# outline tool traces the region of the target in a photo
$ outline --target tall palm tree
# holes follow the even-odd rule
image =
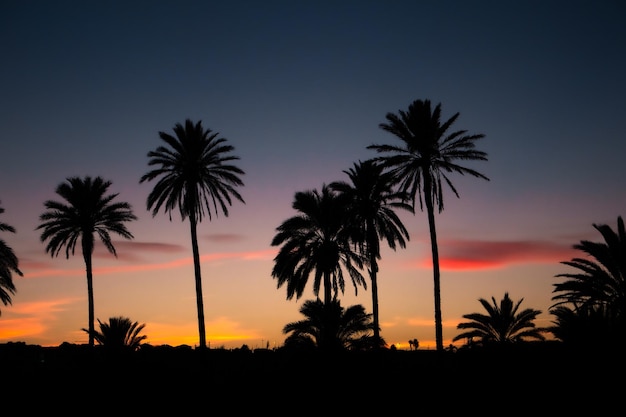
[[[159,179],[147,198],[147,209],[152,211],[153,218],[161,208],[170,215],[178,207],[182,221],[189,217],[194,267],[199,335],[199,347],[203,349],[207,348],[206,339],[200,259],[197,235],[197,226],[206,215],[210,221],[213,215],[218,216],[220,211],[228,218],[228,206],[232,205],[233,197],[240,202],[246,203],[235,187],[244,185],[239,175],[244,175],[244,171],[230,163],[240,158],[232,154],[234,147],[227,144],[227,140],[210,129],[204,129],[200,121],[194,124],[191,120],[187,119],[184,124],[177,123],[173,129],[174,135],[159,131],[160,139],[165,143],[147,154],[149,160],[148,165],[157,167],[140,177],[140,183]]]
[[[318,298],[314,300],[305,300],[299,312],[305,316],[304,320],[289,323],[284,326],[283,333],[290,334],[285,341],[285,345],[315,346],[324,351],[332,351],[351,350],[361,346],[364,338],[371,334],[373,326],[371,314],[367,314],[362,305],[353,305],[344,309],[337,298],[327,305]]]
[[[398,114],[390,113],[386,115],[387,122],[379,124],[380,128],[394,135],[402,141],[401,145],[374,144],[366,147],[388,155],[377,158],[382,161],[385,167],[390,169],[398,182],[401,191],[408,191],[414,206],[417,197],[422,211],[425,204],[428,217],[433,265],[436,347],[439,352],[444,351],[443,340],[439,258],[434,209],[436,203],[439,213],[444,209],[442,180],[446,183],[455,195],[459,196],[447,173],[466,174],[487,180],[487,177],[473,169],[459,165],[455,161],[487,160],[486,153],[475,149],[475,141],[484,138],[484,134],[467,134],[467,130],[448,131],[459,117],[459,112],[442,123],[441,116],[441,104],[437,104],[433,110],[430,100],[415,100],[406,111],[399,109]]]
[[[105,348],[117,351],[123,350],[136,351],[148,336],[139,334],[145,329],[145,324],[140,324],[137,322],[132,322],[129,317],[118,316],[109,318],[109,322],[102,322],[98,319],[100,330],[94,330],[94,337],[97,342]],[[83,328],[82,330],[89,333],[89,330]]]
[[[381,257],[380,252],[380,241],[385,239],[390,248],[396,250],[396,242],[402,248],[406,248],[406,242],[409,238],[409,233],[393,209],[401,208],[413,212],[412,206],[406,203],[406,193],[393,190],[393,174],[383,171],[382,165],[373,160],[355,163],[350,169],[342,171],[349,176],[350,182],[342,181],[333,182],[329,186],[343,195],[348,199],[350,223],[354,225],[358,234],[355,238],[361,252],[365,254],[368,261],[371,284],[374,331],[374,339],[380,339],[380,331],[377,276],[378,270],[378,261]]]
[[[493,296],[491,305],[486,299],[480,298],[480,302],[488,314],[473,313],[462,316],[470,321],[457,324],[457,329],[467,330],[453,337],[453,342],[463,339],[473,340],[478,338],[478,343],[484,345],[494,344],[499,345],[505,345],[530,339],[544,340],[543,329],[537,328],[534,321],[541,311],[529,308],[519,311],[520,304],[524,301],[522,297],[515,305],[507,292],[498,304]]]
[[[609,321],[607,328],[620,329],[622,337],[626,337],[626,229],[621,215],[617,220],[617,229],[613,230],[608,224],[593,224],[594,228],[602,235],[604,242],[594,242],[587,240],[582,240],[572,248],[582,251],[587,257],[577,257],[561,263],[577,270],[577,272],[563,273],[555,276],[566,279],[562,282],[554,284],[553,297],[555,304],[551,307],[553,314],[556,312],[565,313],[555,308],[569,304],[574,305],[573,309],[584,317],[591,315],[596,321],[600,315]]]
[[[287,284],[287,300],[301,297],[311,274],[314,274],[313,290],[315,295],[319,297],[319,292],[323,285],[324,303],[329,304],[338,297],[339,292],[343,293],[345,288],[343,269],[346,269],[357,293],[359,284],[368,287],[360,270],[364,264],[364,257],[350,246],[350,231],[345,220],[347,211],[346,200],[324,183],[321,191],[315,190],[296,192],[292,207],[300,213],[288,219],[276,228],[277,232],[271,242],[272,246],[282,246],[275,258],[272,276],[277,279],[278,288]]]
[[[12,304],[12,295],[14,295],[17,290],[13,281],[13,273],[23,277],[23,272],[19,269],[19,261],[13,250],[4,240],[0,239],[0,300],[5,306]],[[14,233],[16,232],[15,228],[6,223],[0,222],[0,232],[7,232]],[[5,209],[0,206],[0,214],[4,213]]]
[[[44,205],[47,211],[40,215],[40,224],[35,230],[43,230],[40,237],[42,243],[47,241],[46,250],[53,257],[57,256],[63,247],[68,260],[70,253],[74,255],[76,245],[79,239],[86,268],[88,295],[89,321],[89,345],[94,346],[94,305],[92,259],[96,233],[108,251],[117,257],[117,253],[112,241],[110,233],[114,233],[126,239],[134,238],[126,227],[125,223],[138,218],[133,214],[131,205],[126,202],[112,202],[119,194],[106,194],[112,183],[98,176],[94,178],[87,176],[83,178],[77,177],[70,177],[56,187],[56,193],[65,200],[68,204],[51,200],[46,201]]]

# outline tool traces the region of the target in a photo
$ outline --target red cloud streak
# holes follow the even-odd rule
[[[513,264],[532,263],[558,263],[576,256],[575,250],[569,245],[538,241],[483,241],[461,240],[446,240],[439,243],[440,266],[441,270],[478,270],[500,268]],[[432,258],[430,253],[426,253],[422,259],[418,261],[418,268],[432,268]]]

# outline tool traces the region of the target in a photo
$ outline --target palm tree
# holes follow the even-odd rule
[[[617,227],[616,231],[606,224],[593,224],[594,228],[602,235],[604,242],[594,242],[584,239],[572,247],[583,252],[589,257],[577,257],[561,263],[577,270],[576,272],[558,274],[557,277],[566,278],[563,282],[554,284],[553,297],[555,303],[551,308],[551,312],[562,319],[568,316],[566,312],[557,308],[572,305],[572,312],[580,316],[579,319],[592,319],[597,322],[600,318],[608,322],[601,327],[608,329],[616,329],[622,337],[626,336],[626,230],[621,215],[617,220]]]
[[[109,252],[117,258],[117,252],[112,242],[110,233],[114,233],[126,239],[132,239],[133,235],[129,232],[124,223],[138,219],[133,213],[130,203],[124,202],[112,202],[119,194],[106,194],[112,183],[100,177],[94,177],[87,176],[83,178],[77,177],[70,177],[56,187],[56,193],[65,200],[68,204],[51,200],[46,201],[44,205],[47,211],[40,215],[41,224],[35,230],[43,229],[40,238],[42,243],[47,241],[46,250],[53,257],[57,256],[64,246],[67,260],[71,252],[74,256],[76,245],[79,239],[86,268],[88,295],[89,321],[89,345],[94,346],[94,308],[92,258],[95,242],[96,233]]]
[[[543,329],[537,328],[533,322],[541,312],[540,310],[528,309],[518,311],[523,298],[514,303],[506,292],[499,306],[493,296],[491,305],[487,300],[480,298],[480,302],[488,314],[473,313],[462,316],[469,321],[457,324],[457,329],[467,330],[453,337],[453,342],[463,339],[467,339],[473,342],[477,338],[479,344],[486,345],[496,344],[501,346],[523,341],[529,339],[544,340]]]
[[[194,124],[191,120],[187,119],[184,125],[177,123],[173,129],[174,136],[164,132],[158,132],[165,144],[148,153],[148,165],[157,167],[141,177],[140,183],[159,179],[147,198],[147,209],[152,211],[153,218],[162,207],[170,215],[178,207],[182,221],[189,217],[194,267],[199,335],[199,345],[202,350],[207,347],[206,340],[200,260],[197,236],[197,224],[202,221],[205,215],[211,220],[213,215],[218,216],[220,210],[227,218],[229,214],[228,207],[232,205],[233,197],[244,204],[245,202],[235,187],[244,185],[239,175],[244,175],[244,171],[229,163],[240,158],[231,153],[235,147],[226,144],[226,140],[210,129],[204,129],[200,121]]]
[[[336,299],[327,304],[318,299],[314,300],[305,300],[299,312],[305,316],[304,320],[289,323],[284,326],[283,333],[290,334],[285,341],[285,346],[315,346],[323,351],[336,351],[360,349],[363,345],[363,339],[368,337],[373,327],[370,314],[366,313],[362,305],[354,305],[345,309],[340,305],[340,301]]]
[[[19,261],[12,248],[6,244],[4,240],[0,239],[0,299],[5,306],[12,304],[12,295],[15,295],[16,289],[13,280],[13,273],[23,277],[23,274],[19,268]],[[16,232],[15,228],[5,223],[0,222],[0,231],[14,233]],[[6,212],[4,208],[0,207],[0,214]]]
[[[580,306],[574,304],[573,306],[559,305],[551,308],[550,313],[556,318],[553,322],[554,326],[547,328],[555,337],[570,347],[588,352],[592,349],[599,348],[606,353],[608,348],[617,348],[620,352],[623,348],[624,336],[624,331],[616,326],[617,320],[605,309],[604,305],[594,305],[588,304]]]
[[[148,336],[140,334],[146,326],[137,322],[132,322],[128,317],[118,316],[109,318],[109,323],[102,322],[98,319],[100,331],[95,330],[93,335],[96,341],[105,348],[116,351],[125,350],[132,351],[136,351]],[[89,330],[83,328],[82,330],[89,333]]]
[[[371,284],[374,331],[374,339],[380,339],[380,333],[377,276],[378,270],[378,261],[381,257],[379,241],[386,240],[390,248],[396,250],[396,241],[401,248],[405,248],[409,235],[407,230],[393,209],[400,208],[413,212],[413,207],[405,203],[406,193],[393,190],[393,177],[390,172],[385,173],[381,164],[373,160],[355,163],[350,169],[343,171],[350,178],[350,183],[343,181],[332,182],[329,186],[345,196],[349,203],[349,222],[355,227],[358,234],[355,238],[357,244],[368,260]]]
[[[378,126],[384,130],[394,135],[402,141],[401,145],[374,144],[367,147],[381,153],[385,153],[390,155],[377,158],[393,173],[401,190],[409,193],[414,206],[417,197],[422,211],[425,204],[428,217],[433,265],[435,321],[437,351],[443,352],[443,341],[439,259],[434,209],[436,203],[440,213],[444,210],[442,180],[446,183],[455,195],[460,197],[447,174],[451,173],[466,174],[487,180],[487,177],[473,169],[459,165],[455,161],[487,160],[486,153],[475,149],[475,142],[485,136],[481,134],[467,134],[466,130],[448,131],[460,115],[457,113],[442,123],[441,118],[441,103],[432,110],[430,100],[416,100],[409,106],[408,111],[400,110],[397,115],[392,113],[386,115],[387,122]]]
[[[287,284],[287,299],[299,299],[302,295],[310,275],[314,274],[313,292],[318,297],[320,289],[323,285],[324,303],[329,304],[346,288],[343,273],[344,267],[348,272],[357,293],[359,284],[368,287],[360,270],[364,264],[364,257],[350,246],[350,234],[349,225],[345,222],[347,206],[344,198],[332,190],[328,185],[324,184],[321,191],[316,190],[296,192],[292,207],[300,213],[286,220],[276,228],[277,232],[271,243],[272,247],[282,245],[274,260],[272,276],[278,280],[277,288]]]

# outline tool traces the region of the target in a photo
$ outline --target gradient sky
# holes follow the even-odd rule
[[[149,170],[147,153],[161,144],[158,134],[189,118],[217,132],[234,146],[245,184],[240,190],[246,203],[234,203],[227,218],[221,215],[199,225],[207,340],[211,347],[277,347],[284,342],[283,325],[302,318],[299,310],[304,300],[315,298],[310,285],[300,300],[286,300],[286,291],[270,275],[278,248],[270,246],[278,225],[296,213],[290,208],[295,193],[347,178],[343,170],[376,154],[367,145],[400,141],[378,127],[387,113],[405,109],[417,98],[442,104],[444,119],[460,112],[455,128],[486,135],[478,144],[490,160],[469,164],[491,180],[453,176],[460,198],[445,190],[445,211],[437,217],[442,273],[443,344],[449,344],[464,313],[485,312],[477,299],[524,298],[521,307],[541,310],[537,325],[549,326],[555,274],[571,271],[559,262],[581,255],[570,248],[583,239],[602,240],[593,223],[616,225],[617,217],[626,215],[626,137],[626,43],[626,3],[619,1],[227,1],[54,1],[4,0],[0,5],[0,126],[0,204],[5,210],[0,220],[18,229],[0,236],[17,254],[24,277],[14,276],[17,291],[10,306],[0,306],[0,342],[17,341],[47,346],[87,342],[87,289],[82,256],[51,258],[35,230],[47,199],[61,200],[53,190],[69,176],[100,176],[113,182],[110,191],[131,204],[139,220],[128,225],[133,241],[114,240],[118,259],[98,246],[94,255],[95,316],[103,321],[121,315],[144,324],[148,344],[198,345],[198,335],[189,223],[162,213],[153,218],[145,203],[153,183],[138,184],[140,176]],[[416,337],[422,348],[435,348],[433,288],[427,216],[419,211],[414,215],[400,214],[412,237],[406,249],[384,250],[379,272],[379,297],[382,337],[404,349]],[[371,312],[371,292],[347,285],[342,305],[362,304]]]

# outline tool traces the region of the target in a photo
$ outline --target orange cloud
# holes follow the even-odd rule
[[[8,312],[9,318],[3,317],[2,324],[0,328],[0,340],[18,340],[25,337],[30,337],[42,334],[47,330],[47,322],[55,321],[58,313],[65,310],[65,306],[80,300],[79,298],[67,298],[63,299],[25,303],[16,303]]]

